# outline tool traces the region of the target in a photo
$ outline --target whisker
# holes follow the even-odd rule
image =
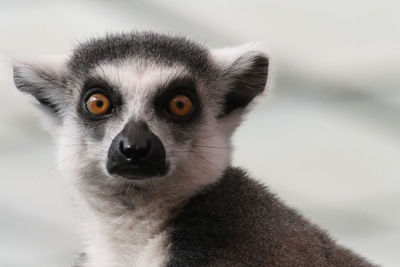
[[[201,155],[197,153],[193,150],[189,150],[196,155],[201,159],[202,159],[210,164],[216,168],[216,169],[221,170],[218,166],[217,166]]]
[[[40,179],[46,177],[49,173],[68,160],[72,159],[73,157],[78,155],[86,151],[86,148],[85,150],[79,151],[73,154],[68,156],[62,160],[58,162],[53,166],[49,169],[39,176],[38,177],[37,179]]]
[[[233,149],[233,147],[218,147],[214,146],[200,145],[193,145],[192,147],[202,148],[206,148],[219,149]]]

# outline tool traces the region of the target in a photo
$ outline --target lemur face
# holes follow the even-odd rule
[[[228,164],[230,155],[230,136],[239,122],[241,113],[255,97],[264,90],[267,76],[268,60],[263,53],[244,47],[236,49],[212,51],[185,39],[152,33],[134,33],[109,36],[84,43],[77,47],[70,57],[44,64],[16,63],[14,67],[14,77],[16,85],[20,90],[32,94],[41,104],[52,123],[51,129],[60,145],[59,157],[67,170],[100,183],[118,184],[135,181],[167,179],[179,175],[189,176],[193,173],[199,173],[205,176],[214,176]]]
[[[205,138],[216,126],[216,119],[211,115],[214,111],[212,105],[205,107],[202,103],[211,103],[208,95],[205,95],[206,83],[191,73],[183,66],[177,64],[173,66],[162,65],[146,60],[129,58],[115,62],[99,63],[77,79],[76,83],[75,110],[70,112],[75,114],[71,128],[75,127],[74,132],[79,132],[79,139],[91,152],[88,160],[99,167],[99,171],[108,176],[119,177],[130,179],[146,179],[164,176],[173,173],[192,146],[196,145],[199,139]]]

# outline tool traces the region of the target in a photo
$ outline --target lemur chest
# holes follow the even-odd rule
[[[89,242],[87,262],[85,267],[122,267],[165,266],[169,258],[169,254],[168,250],[169,244],[168,230],[162,226],[165,224],[160,220],[151,216],[147,218],[139,218],[135,216],[134,218],[119,218],[107,223],[96,223],[92,225],[91,236]]]

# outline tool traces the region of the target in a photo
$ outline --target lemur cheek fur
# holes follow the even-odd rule
[[[284,204],[263,185],[249,177],[245,171],[231,166],[231,137],[253,100],[265,90],[270,66],[268,55],[250,45],[232,48],[213,50],[185,38],[149,32],[112,34],[85,42],[77,46],[70,56],[44,62],[17,62],[14,67],[14,80],[17,88],[37,99],[48,118],[55,122],[50,130],[59,140],[61,154],[71,162],[68,166],[71,184],[78,190],[83,207],[87,206],[84,255],[76,266],[82,267],[185,266],[372,266],[366,259],[339,245],[324,231]]]

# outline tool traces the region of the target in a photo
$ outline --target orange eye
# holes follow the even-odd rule
[[[184,116],[188,115],[192,111],[193,105],[192,101],[186,96],[184,95],[177,95],[171,99],[169,103],[169,108],[171,113],[176,116]]]
[[[106,114],[110,107],[110,102],[108,98],[105,95],[98,93],[91,95],[88,99],[86,103],[87,110],[91,113],[95,115],[102,115]]]

